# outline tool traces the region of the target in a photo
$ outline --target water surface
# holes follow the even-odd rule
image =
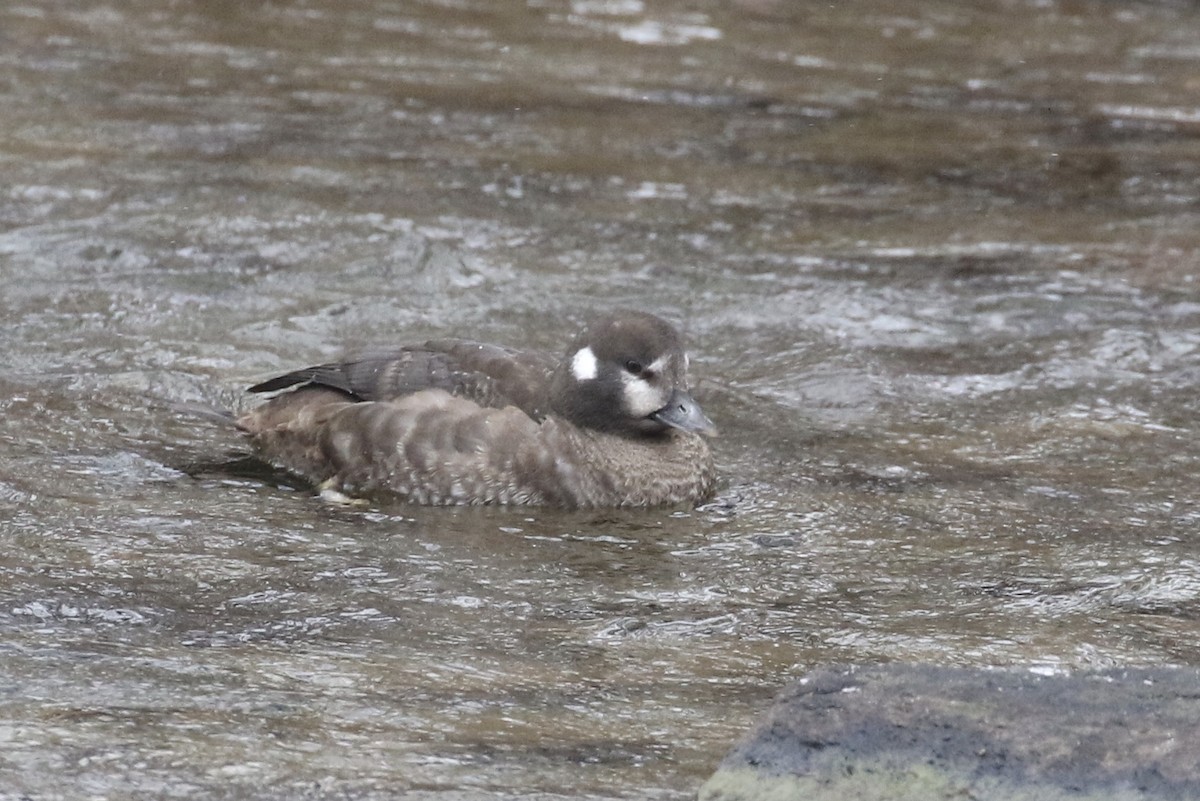
[[[1200,12],[1187,3],[1021,3],[546,2],[133,3],[14,3],[0,11],[0,512],[0,798],[687,798],[786,680],[820,664],[901,661],[1043,669],[1200,664],[1200,507],[1196,497],[1199,360]],[[277,477],[214,468],[245,449],[228,427],[171,413],[172,403],[244,409],[249,382],[366,345],[456,334],[555,351],[591,310],[625,305],[661,312],[687,330],[699,396],[719,428],[720,498],[702,509],[571,513],[524,509],[331,508]]]

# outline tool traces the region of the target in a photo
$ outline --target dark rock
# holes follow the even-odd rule
[[[921,666],[879,666],[821,670],[790,685],[752,732],[728,756],[700,791],[699,801],[889,801],[953,799],[979,801],[1123,801],[1200,799],[1200,670],[1160,668],[1115,670],[1071,675],[1043,675],[1025,670],[978,670]]]

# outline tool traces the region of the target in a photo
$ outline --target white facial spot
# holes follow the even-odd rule
[[[576,380],[581,381],[585,381],[594,380],[598,374],[598,363],[594,353],[589,347],[584,347],[575,354],[571,362],[571,371]]]
[[[650,375],[658,375],[662,373],[668,361],[668,356],[664,355],[655,360],[644,368],[644,372]]]
[[[626,409],[633,417],[643,417],[647,416],[663,407],[665,400],[663,393],[643,378],[627,374],[622,374],[623,392]]]

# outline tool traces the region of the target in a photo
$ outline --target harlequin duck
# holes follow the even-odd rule
[[[455,339],[443,339],[357,359],[302,369],[249,387],[254,394],[286,390],[237,421],[264,459],[313,483],[330,497],[391,494],[419,504],[529,504],[576,508],[697,503],[712,495],[716,471],[704,436],[716,433],[713,425],[688,392],[687,361],[678,332],[662,319],[646,313],[622,312],[593,321],[574,340],[562,357]]]

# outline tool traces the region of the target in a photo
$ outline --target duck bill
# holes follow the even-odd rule
[[[670,427],[707,436],[716,436],[717,430],[713,423],[704,413],[699,405],[689,393],[677,389],[672,394],[667,404],[649,416],[653,420]]]

